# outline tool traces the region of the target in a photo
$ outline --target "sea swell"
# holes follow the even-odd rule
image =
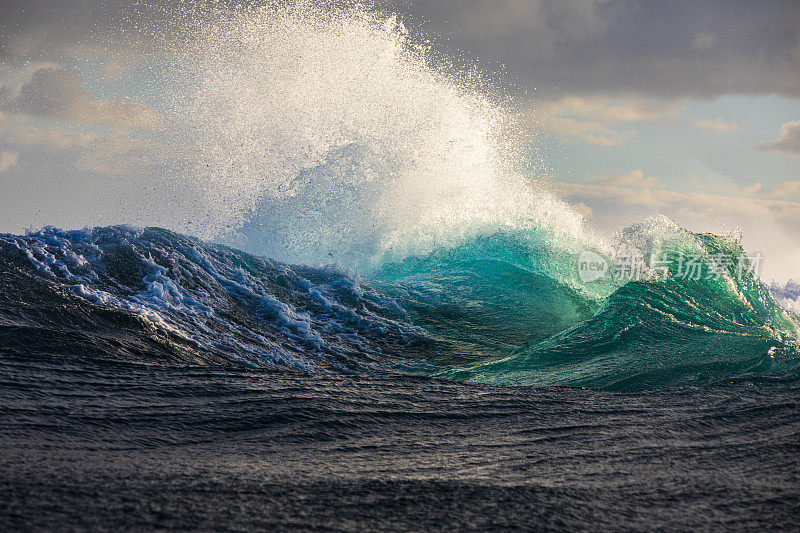
[[[423,331],[403,319],[404,312],[393,300],[359,283],[353,274],[338,268],[294,267],[157,228],[139,229],[120,226],[67,232],[50,227],[23,237],[6,235],[0,241],[7,270],[3,285],[10,288],[35,272],[35,292],[57,293],[67,314],[72,301],[82,300],[98,311],[108,309],[132,318],[140,327],[139,334],[154,341],[162,349],[183,354],[183,359],[204,363],[224,361],[257,366],[281,365],[304,369],[333,368],[352,371],[383,358],[413,353],[417,344],[424,341]],[[33,321],[26,315],[28,294],[9,292],[3,307],[3,328],[11,338],[16,327],[48,328],[51,321]],[[89,338],[97,333],[91,325],[80,328]],[[27,257],[30,269],[21,267],[18,257]]]
[[[69,352],[104,358],[163,359],[179,364],[232,364],[263,367],[287,367],[309,372],[409,372],[467,381],[540,386],[564,385],[620,390],[733,381],[796,381],[800,376],[796,316],[777,305],[766,287],[752,275],[734,271],[733,263],[718,279],[683,279],[676,275],[623,282],[608,278],[585,284],[578,278],[575,254],[580,245],[554,244],[550,232],[512,231],[483,236],[427,254],[381,265],[363,277],[344,268],[289,265],[162,229],[118,226],[74,231],[47,228],[22,236],[0,236],[4,293],[0,310],[0,334],[5,349],[27,354],[65,352],[59,339],[70,340]],[[733,239],[693,234],[659,220],[628,230],[624,246],[666,254],[703,252],[708,263],[721,252],[745,256]]]

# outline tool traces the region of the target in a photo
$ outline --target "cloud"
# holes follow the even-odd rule
[[[0,173],[6,172],[17,164],[18,158],[18,152],[14,151],[8,151],[4,150],[0,152]]]
[[[443,37],[435,42],[436,51],[444,55],[478,59],[487,70],[501,72],[511,82],[543,95],[561,94],[627,96],[634,95],[665,98],[710,97],[731,94],[800,96],[800,52],[800,22],[796,0],[775,0],[760,2],[666,2],[615,0],[593,0],[574,2],[542,0],[486,2],[482,0],[391,0],[379,3],[408,14],[412,31],[416,28]]]
[[[767,0],[760,2],[731,2],[724,0],[672,3],[637,0],[588,0],[580,2],[553,0],[366,0],[362,3],[388,13],[397,13],[414,34],[433,38],[431,57],[444,63],[479,64],[487,71],[499,74],[510,84],[540,95],[569,94],[639,95],[672,98],[734,94],[800,96],[800,23],[796,0]],[[24,61],[47,59],[62,62],[82,55],[109,58],[120,64],[154,52],[159,46],[185,36],[211,5],[258,5],[261,0],[185,0],[173,3],[163,0],[87,0],[80,2],[53,2],[49,0],[6,0],[0,3],[0,60],[23,65]],[[336,6],[335,0],[321,0]]]
[[[581,201],[577,203],[572,206],[587,220],[593,218],[594,214],[593,209]]]
[[[99,142],[102,136],[96,133],[77,131],[56,126],[38,127],[32,125],[23,120],[17,120],[0,129],[0,137],[5,144],[13,145],[20,149],[38,146],[46,146],[60,150],[84,148]]]
[[[37,61],[67,62],[77,57],[94,57],[141,58],[154,43],[155,28],[164,27],[168,19],[166,3],[155,0],[136,2],[121,0],[83,0],[79,2],[54,2],[47,0],[6,0],[0,3],[0,61],[20,65]],[[185,7],[190,3],[181,1]]]
[[[545,100],[522,111],[521,116],[529,116],[537,127],[550,134],[562,137],[567,141],[581,141],[596,145],[611,146],[623,144],[636,135],[636,131],[630,128],[630,124],[646,121],[661,120],[674,114],[674,104],[670,102],[658,102],[639,99],[615,100],[605,97],[591,97],[569,96],[554,100]]]
[[[761,213],[784,218],[796,225],[800,224],[800,180],[781,183],[771,190],[765,191],[760,183],[742,190],[739,195],[712,194],[674,191],[659,187],[657,178],[644,178],[644,174],[640,169],[629,173],[609,178],[595,178],[584,184],[554,182],[552,186],[573,203],[580,202],[592,207],[597,212],[598,201],[612,206],[617,210],[621,208],[642,208],[654,212],[658,211],[671,216],[705,214],[711,218],[749,216]]]
[[[715,33],[705,31],[701,31],[696,33],[692,41],[691,48],[697,51],[704,51],[709,50],[716,41],[717,41],[718,37]]]
[[[656,210],[664,208],[667,204],[658,192],[650,188],[632,187],[614,185],[594,184],[554,183],[555,189],[573,203],[583,203],[590,206],[594,206],[597,199],[601,199],[622,206],[638,206]]]
[[[106,131],[83,131],[80,124],[67,125],[40,125],[23,115],[9,117],[7,124],[0,123],[0,139],[11,154],[23,154],[27,163],[26,170],[39,172],[44,176],[53,171],[58,172],[59,179],[63,179],[64,175],[74,171],[101,173],[107,176],[121,176],[127,173],[136,174],[156,168],[170,158],[179,159],[186,156],[181,154],[181,147],[152,140],[147,136],[136,136],[128,129],[116,127]]]
[[[649,177],[645,177],[644,172],[640,169],[636,169],[632,171],[624,174],[608,177],[601,177],[591,178],[590,181],[601,185],[606,185],[622,187],[641,188],[652,188],[658,184],[658,178],[654,176]]]
[[[764,189],[763,184],[759,182],[751,186],[746,187],[741,190],[741,195],[747,197],[783,200],[800,202],[800,180],[793,180],[780,183],[771,189]]]
[[[554,183],[554,188],[574,203],[583,204],[588,207],[597,199],[612,200],[622,205],[631,205],[657,209],[667,206],[668,202],[659,191],[652,190],[659,185],[658,177],[652,176],[646,177],[644,172],[640,169],[636,169],[627,173],[613,176],[605,176],[590,178],[588,184],[580,184]]]
[[[787,181],[780,184],[773,188],[769,193],[772,198],[785,199],[791,199],[796,201],[800,201],[800,181],[795,180],[793,181]]]
[[[783,124],[776,140],[770,143],[762,143],[759,148],[766,151],[781,152],[797,156],[800,156],[800,121],[791,121]]]
[[[159,129],[163,126],[160,116],[149,106],[121,97],[108,101],[96,99],[84,88],[82,77],[76,69],[68,67],[46,67],[36,70],[28,81],[20,86],[16,94],[10,94],[11,90],[5,86],[0,93],[0,107],[7,111],[39,117],[71,120],[76,122],[91,123],[104,123],[152,129]]]
[[[760,181],[754,184],[741,189],[741,195],[747,197],[757,196],[760,195],[763,189],[763,185]]]
[[[718,132],[725,133],[741,130],[741,126],[737,123],[733,122],[728,122],[720,118],[713,119],[715,120],[705,119],[698,119],[691,122],[691,127],[697,129],[701,129]]]

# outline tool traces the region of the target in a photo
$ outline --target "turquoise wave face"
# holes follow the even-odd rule
[[[798,354],[785,337],[764,323],[753,309],[721,298],[705,284],[694,282],[659,281],[629,283],[615,292],[591,318],[555,335],[519,348],[505,358],[476,365],[447,369],[437,375],[459,380],[520,385],[557,385],[580,386],[613,390],[627,390],[729,380],[798,379]]]
[[[590,318],[599,307],[602,298],[573,286],[574,269],[563,269],[574,255],[570,250],[550,247],[543,235],[527,234],[498,234],[477,238],[455,248],[437,251],[424,258],[411,257],[398,264],[386,265],[374,273],[371,283],[400,303],[409,313],[410,320],[425,329],[432,339],[434,353],[430,358],[439,365],[451,365],[499,358],[526,344],[549,337]]]
[[[437,341],[435,362],[444,367],[434,375],[455,380],[529,386],[581,386],[614,390],[624,390],[736,380],[795,380],[800,378],[797,319],[779,306],[762,283],[753,274],[754,266],[736,241],[709,235],[697,235],[673,226],[650,225],[639,229],[633,243],[643,246],[659,261],[658,266],[639,279],[614,279],[611,274],[588,284],[578,280],[576,247],[569,244],[553,247],[545,234],[537,237],[503,234],[481,238],[457,248],[382,268],[376,277],[392,281],[379,286],[412,312],[413,320],[430,331]],[[686,258],[691,258],[699,275],[686,276]]]

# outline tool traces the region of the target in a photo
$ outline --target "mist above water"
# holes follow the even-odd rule
[[[203,15],[199,30],[180,51],[180,91],[172,96],[174,112],[186,137],[196,146],[197,159],[185,175],[201,193],[192,230],[206,238],[221,238],[245,249],[292,262],[314,263],[335,261],[358,268],[411,253],[421,253],[483,233],[507,229],[534,228],[583,240],[583,220],[579,214],[523,174],[514,146],[507,141],[506,112],[479,89],[475,73],[437,70],[430,65],[424,44],[412,39],[398,19],[357,8],[331,9],[269,6],[243,10],[217,10]]]

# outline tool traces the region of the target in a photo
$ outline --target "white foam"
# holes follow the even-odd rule
[[[263,7],[234,11],[213,8],[180,54],[181,79],[187,82],[175,92],[173,106],[183,129],[197,145],[198,164],[186,172],[204,191],[192,230],[206,238],[225,237],[239,247],[291,262],[317,264],[335,261],[357,268],[368,266],[388,254],[393,257],[417,253],[498,229],[536,227],[586,240],[582,217],[547,191],[533,187],[518,169],[516,153],[503,134],[504,111],[482,92],[473,90],[475,74],[439,71],[430,66],[425,47],[411,40],[401,22],[359,8],[323,9],[304,3],[299,7]]]
[[[786,284],[782,285],[774,281],[770,284],[770,291],[772,295],[779,304],[786,309],[800,315],[800,281],[789,279]]]

